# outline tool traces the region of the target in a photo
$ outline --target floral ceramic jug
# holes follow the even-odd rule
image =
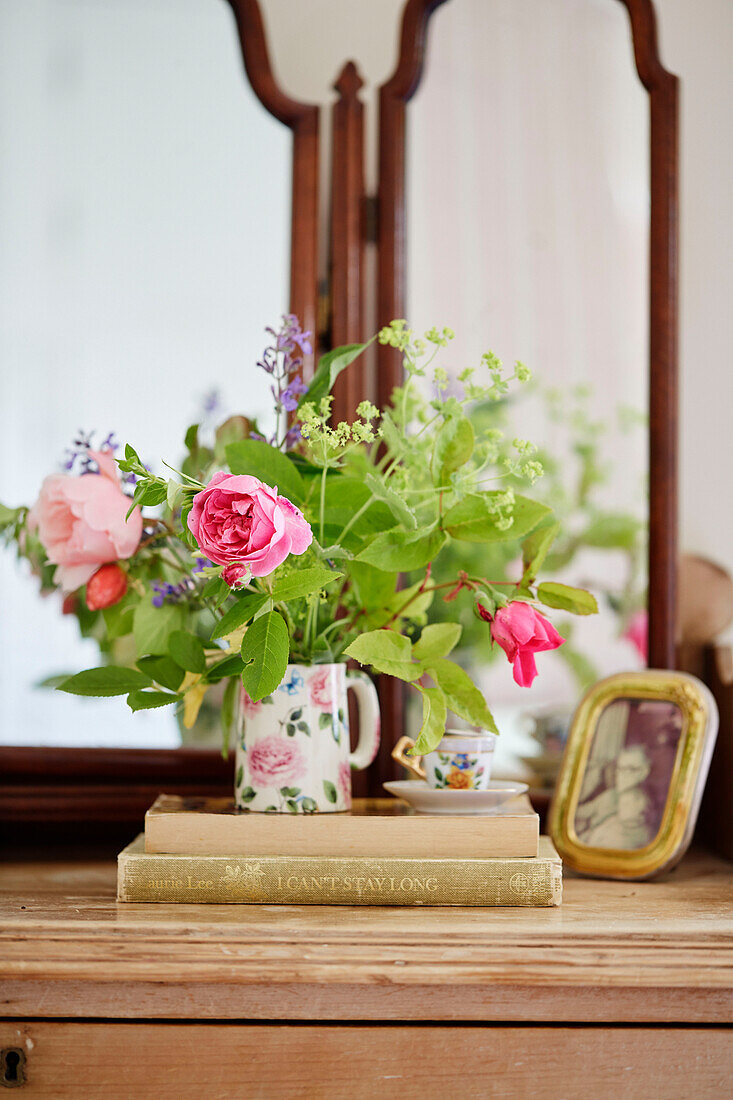
[[[255,704],[243,690],[240,699],[240,721],[236,754],[235,797],[238,808],[266,812],[310,813],[348,810],[351,805],[351,771],[365,768],[373,761],[379,747],[380,729],[378,698],[375,686],[365,673],[347,671],[345,664],[302,665],[290,664],[282,684],[271,695]],[[355,691],[359,708],[359,742],[355,751],[350,751],[347,693],[349,687]]]

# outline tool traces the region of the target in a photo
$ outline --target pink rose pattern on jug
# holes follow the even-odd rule
[[[315,666],[289,665],[284,680],[272,694],[259,702],[253,702],[243,689],[240,702],[240,728],[237,743],[235,794],[238,808],[264,812],[310,813],[348,810],[351,805],[351,771],[366,767],[374,758],[379,746],[379,712],[376,688],[365,673],[347,671],[343,663]],[[355,690],[360,712],[360,743],[354,752],[350,751],[347,688]]]

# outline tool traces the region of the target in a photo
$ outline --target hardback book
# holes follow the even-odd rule
[[[398,799],[357,799],[351,812],[307,815],[251,813],[236,810],[233,799],[160,795],[145,817],[145,851],[152,854],[272,856],[304,856],[451,859],[457,855],[478,859],[493,857],[537,857],[540,820],[525,794],[509,801],[491,815],[434,816],[417,814]]]
[[[460,858],[384,858],[263,855],[249,858],[233,855],[150,854],[146,852],[142,834],[118,856],[118,900],[122,902],[336,904],[404,906],[558,906],[562,899],[562,863],[548,837],[541,837],[537,857],[480,859]]]

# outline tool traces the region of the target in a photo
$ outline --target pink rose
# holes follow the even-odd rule
[[[331,711],[333,708],[333,702],[331,690],[331,671],[326,666],[316,671],[317,672],[311,678],[309,686],[309,691],[311,703],[317,707],[325,711]]]
[[[491,636],[504,650],[509,661],[513,663],[513,671],[515,682],[521,687],[530,687],[537,674],[534,653],[552,650],[563,644],[564,640],[550,622],[539,613],[530,605],[521,601],[514,601],[497,611],[491,624]]]
[[[226,566],[222,576],[232,587],[249,572],[254,577],[268,576],[291,554],[301,555],[312,542],[312,530],[302,514],[288,499],[277,495],[277,491],[251,475],[232,475],[218,471],[211,479],[207,487],[196,495],[188,519],[188,525],[200,549],[215,563]]]
[[[349,809],[352,803],[351,786],[351,768],[347,762],[341,761],[338,768],[338,787],[343,801]]]
[[[304,773],[306,768],[306,761],[300,746],[292,739],[275,734],[259,739],[248,751],[248,763],[251,776],[254,782],[261,787],[271,786],[279,789],[290,785]]]
[[[38,499],[28,515],[28,525],[31,530],[36,530],[50,562],[57,565],[55,581],[66,592],[72,592],[87,582],[102,564],[132,557],[137,548],[142,532],[142,516],[138,507],[125,519],[131,502],[121,489],[115,462],[110,452],[88,452],[98,465],[100,473],[77,476],[61,474],[45,477]]]
[[[646,662],[648,653],[648,614],[646,609],[639,609],[632,614],[628,622],[626,629],[623,634],[624,638],[632,643],[637,650],[642,659]]]

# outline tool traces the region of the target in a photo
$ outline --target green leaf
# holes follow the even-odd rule
[[[136,595],[129,593],[120,602],[107,608],[103,609],[102,613],[105,624],[107,639],[111,641],[132,632],[134,612],[137,601]]]
[[[473,725],[497,734],[498,732],[494,719],[482,694],[465,671],[454,662],[444,659],[439,659],[432,663],[428,671],[443,692],[448,706],[454,713]]]
[[[102,666],[77,673],[60,683],[57,689],[68,693],[85,696],[103,697],[127,694],[131,692],[152,685],[149,677],[137,669],[114,666]]]
[[[394,519],[392,513],[385,503],[375,498],[361,478],[329,473],[326,484],[325,517],[327,527],[335,527],[334,538],[338,538],[342,530],[351,520],[355,512],[361,509],[366,503],[370,505],[351,528],[350,536],[357,535],[363,537],[383,531],[394,525]],[[319,493],[313,493],[311,499],[310,518],[315,522],[320,516]]]
[[[547,526],[543,526],[534,531],[522,544],[524,572],[522,579],[522,585],[530,585],[537,576],[554,541],[560,530],[560,524],[552,523]]]
[[[251,802],[257,796],[255,791],[250,785],[241,791],[239,795],[239,800],[246,803]],[[268,807],[268,809],[275,809],[275,807]],[[241,776],[238,781],[241,782]]]
[[[232,678],[227,683],[222,700],[221,714],[222,736],[222,754],[225,760],[228,756],[231,735],[235,724],[236,704],[239,687],[239,678]]]
[[[197,451],[198,447],[198,436],[199,424],[196,423],[189,426],[184,437],[184,445],[189,452]]]
[[[640,523],[635,517],[625,514],[608,514],[599,517],[592,521],[583,533],[579,537],[581,542],[586,545],[600,548],[617,549],[633,549],[637,541],[641,527]]]
[[[320,566],[300,570],[285,577],[273,585],[272,598],[274,602],[283,602],[315,593],[342,577],[342,573]]]
[[[317,408],[321,399],[330,393],[337,377],[345,369],[365,350],[368,344],[352,344],[335,348],[321,357],[316,371],[305,394],[300,399],[298,408],[307,402],[314,402]]]
[[[512,525],[504,530],[497,526],[498,515],[492,510],[494,500],[503,494],[495,492],[480,494],[470,494],[447,511],[444,517],[444,528],[454,538],[470,542],[494,542],[514,540],[528,533],[536,527],[542,519],[550,513],[551,509],[544,505],[520,495],[515,495]]]
[[[184,670],[169,657],[163,656],[149,656],[141,658],[138,662],[138,667],[156,683],[172,691],[177,691],[184,677]]]
[[[419,688],[423,698],[423,719],[419,734],[411,753],[415,755],[423,755],[434,750],[444,735],[447,716],[446,701],[441,688]]]
[[[323,780],[323,787],[327,800],[335,804],[338,799],[337,791],[335,786],[330,780]]]
[[[419,678],[422,673],[422,668],[412,660],[412,648],[409,639],[393,631],[380,629],[363,633],[348,646],[344,653],[360,663],[368,665],[377,671],[410,682]]]
[[[158,609],[152,604],[149,591],[146,590],[146,594],[135,609],[133,620],[133,634],[138,656],[149,654],[160,655],[168,655],[168,637],[174,630],[181,629],[184,623],[184,611],[182,607],[171,604],[165,604]]]
[[[585,589],[578,588],[555,582],[546,582],[537,587],[537,598],[546,606],[570,612],[579,615],[590,615],[598,612],[598,605],[595,597]]]
[[[429,625],[424,628],[417,643],[413,647],[413,656],[424,663],[447,656],[459,642],[462,631],[462,625],[454,623],[439,623]]]
[[[332,724],[332,713],[326,712],[320,712],[318,722],[319,729],[326,729],[331,728]]]
[[[396,529],[379,534],[357,556],[356,560],[389,571],[406,572],[424,567],[437,556],[445,542],[445,535],[438,529],[425,533],[414,534],[403,530]]]
[[[301,807],[304,813],[312,813],[317,812],[317,804],[314,799],[308,797],[304,797],[301,801]]]
[[[192,633],[182,630],[176,630],[169,637],[168,649],[170,655],[176,663],[186,670],[196,673],[202,673],[206,671],[206,659],[203,645],[200,639]]]
[[[237,652],[226,657],[222,660],[208,667],[205,677],[206,683],[213,684],[219,682],[223,679],[235,676],[239,678],[243,670],[243,663],[240,654]]]
[[[244,595],[230,608],[216,625],[211,635],[212,639],[226,636],[236,630],[255,616],[265,605],[269,597],[263,593],[249,592]]]
[[[398,576],[396,572],[390,573],[365,563],[354,561],[348,567],[349,573],[357,600],[361,606],[367,609],[385,606],[394,593],[396,588]]]
[[[280,494],[297,503],[301,503],[305,496],[305,484],[300,474],[284,453],[261,440],[244,439],[227,445],[225,450],[228,465],[233,474],[247,474],[258,478],[272,487],[276,486]]]
[[[242,675],[242,682],[252,701],[256,702],[275,691],[282,681],[286,673],[289,653],[289,638],[287,626],[281,615],[275,611],[271,611],[258,618],[248,629],[242,642],[241,652],[245,665]]]
[[[434,478],[438,486],[447,485],[450,474],[465,464],[473,454],[475,438],[471,422],[463,415],[449,418],[442,426],[436,436],[433,465]]]
[[[203,599],[210,601],[218,609],[231,594],[232,590],[222,577],[218,576],[213,576],[209,578],[204,586],[201,594]]]
[[[166,501],[167,497],[168,489],[167,483],[154,482],[145,486],[137,502],[142,506],[155,506]]]
[[[408,529],[416,530],[417,526],[416,517],[404,500],[397,492],[372,473],[367,473],[364,479],[364,483],[374,497],[382,501],[390,510],[394,518]]]
[[[280,789],[280,793],[286,798],[295,798],[301,793],[301,788],[297,787],[284,787]]]
[[[13,524],[20,513],[20,508],[12,509],[0,503],[0,530],[1,530]]]
[[[47,689],[48,688],[57,688],[74,674],[67,672],[63,673],[53,674],[34,682],[32,686],[35,688]]]
[[[168,692],[137,690],[127,695],[127,703],[132,711],[157,708],[163,706],[169,705],[178,701],[179,696]]]

